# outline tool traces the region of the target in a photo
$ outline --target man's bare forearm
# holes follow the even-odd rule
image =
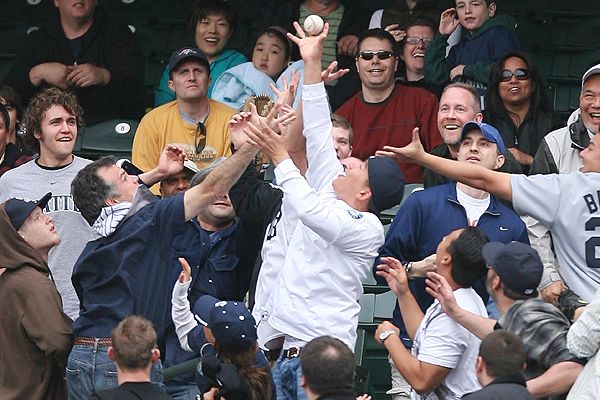
[[[219,198],[227,194],[231,188],[239,178],[247,166],[253,159],[258,151],[253,145],[246,143],[230,157],[212,171],[208,175],[202,183],[190,189],[185,193],[184,198],[185,214],[186,220],[193,218],[203,209]]]

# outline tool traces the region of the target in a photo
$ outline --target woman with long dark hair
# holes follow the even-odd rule
[[[485,105],[484,120],[497,128],[500,132],[506,146],[520,163],[523,167],[524,171],[528,171],[538,147],[546,134],[563,125],[559,117],[554,111],[545,91],[541,74],[533,61],[522,52],[512,52],[503,56],[492,66],[489,83],[485,98]]]

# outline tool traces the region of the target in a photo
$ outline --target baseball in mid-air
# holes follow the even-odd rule
[[[320,16],[312,14],[308,16],[305,20],[303,26],[305,31],[308,35],[313,36],[319,35],[322,31],[324,26],[324,21]]]

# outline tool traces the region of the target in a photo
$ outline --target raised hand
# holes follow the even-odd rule
[[[182,268],[182,272],[180,274],[178,278],[179,283],[183,283],[188,282],[191,280],[191,269],[188,263],[185,258],[181,257],[178,258]]]
[[[260,120],[260,126],[256,126],[253,122],[248,122],[247,126],[244,130],[250,140],[268,157],[272,160],[275,165],[290,157],[287,152],[285,136],[279,134],[272,130],[264,120]],[[281,124],[279,124],[280,130],[284,131],[285,127]]]
[[[282,87],[281,91],[275,84],[271,83],[270,82],[270,86],[276,96],[275,104],[278,104],[291,106],[294,104],[295,98],[301,75],[302,74],[298,71],[291,70],[290,79],[289,85],[286,78],[286,77],[282,75]]]
[[[389,32],[394,38],[396,42],[401,42],[406,36],[406,32],[403,30],[399,29],[399,24],[392,24],[385,27],[384,30]]]
[[[392,291],[397,296],[401,296],[409,291],[408,282],[408,278],[406,274],[405,269],[401,262],[395,258],[391,257],[383,257],[380,259],[381,263],[377,267],[376,274],[384,278]]]
[[[427,275],[426,284],[427,284],[426,291],[433,297],[438,300],[443,311],[450,317],[455,316],[457,312],[461,310],[460,306],[457,303],[451,287],[445,278],[437,273],[433,272],[429,272]]]
[[[294,35],[288,32],[287,37],[298,46],[302,58],[305,62],[312,61],[317,61],[320,63],[323,49],[323,45],[326,39],[329,29],[329,24],[325,22],[323,30],[319,35],[313,36],[307,36],[296,20],[293,25],[296,30],[297,35]]]
[[[334,60],[325,70],[323,70],[321,75],[322,77],[323,82],[326,83],[336,80],[342,77],[347,74],[350,70],[348,69],[341,69],[334,72],[333,72],[337,66],[338,62]]]
[[[457,13],[455,8],[450,8],[442,12],[440,19],[439,30],[440,34],[445,35],[449,35],[458,27],[459,23]]]
[[[416,159],[425,154],[425,151],[421,142],[419,133],[420,131],[418,127],[413,129],[412,135],[412,139],[411,143],[406,146],[400,148],[396,147],[388,146],[384,146],[382,150],[378,150],[375,155],[389,157],[397,159],[401,161],[410,162]]]
[[[183,164],[185,160],[185,151],[181,147],[171,144],[165,145],[165,148],[159,158],[157,167],[159,173],[163,174],[165,177],[179,173],[183,170]]]

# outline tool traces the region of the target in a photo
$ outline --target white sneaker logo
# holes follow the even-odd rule
[[[499,229],[501,231],[508,231],[508,229],[502,226],[500,226]]]

